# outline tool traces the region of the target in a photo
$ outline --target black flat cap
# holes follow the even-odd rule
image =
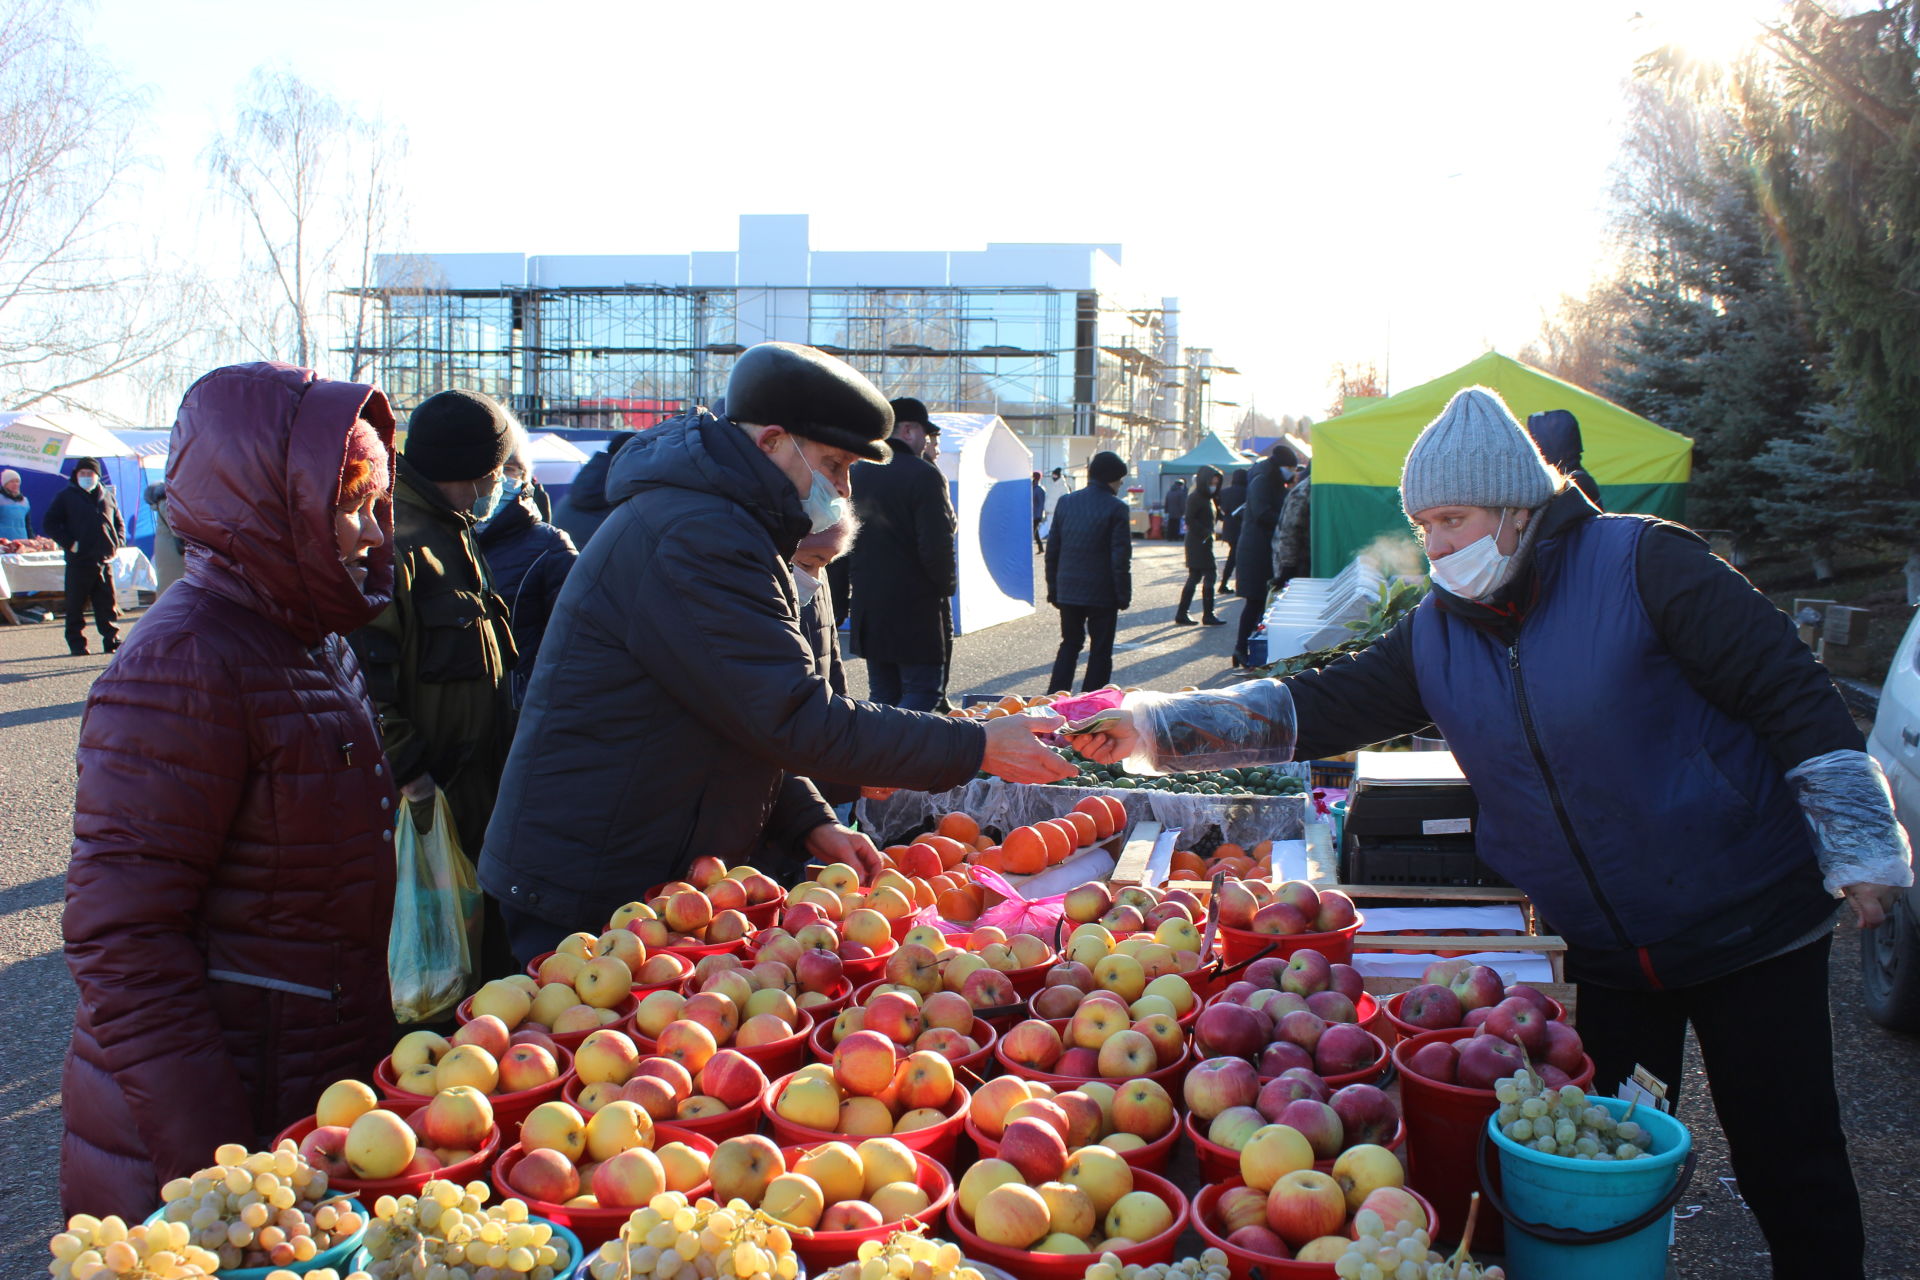
[[[865,377],[845,362],[809,346],[772,341],[752,347],[738,358],[730,377],[725,400],[728,417],[736,423],[779,426],[796,435],[849,452],[874,462],[887,462],[893,456],[884,443],[893,432],[894,414],[886,399]]]

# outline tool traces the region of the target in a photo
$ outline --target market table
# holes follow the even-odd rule
[[[65,554],[58,551],[0,554],[0,600],[24,594],[43,593],[65,596]],[[110,561],[117,606],[124,610],[138,606],[138,591],[157,592],[157,575],[149,558],[136,547],[122,547]]]

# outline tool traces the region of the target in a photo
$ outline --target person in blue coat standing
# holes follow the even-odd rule
[[[18,470],[0,470],[0,538],[21,541],[32,537],[31,503],[21,490],[22,481]]]
[[[1378,642],[1317,672],[1172,698],[1075,743],[1093,760],[1116,761],[1143,749],[1161,770],[1323,757],[1437,726],[1476,792],[1478,855],[1517,886],[1567,944],[1566,975],[1578,985],[1578,1030],[1595,1064],[1594,1092],[1610,1096],[1639,1063],[1681,1095],[1686,1030],[1695,1032],[1741,1193],[1768,1239],[1774,1277],[1862,1277],[1865,1236],[1834,1081],[1827,985],[1832,926],[1842,898],[1863,928],[1878,928],[1912,883],[1911,855],[1883,775],[1831,681],[1787,618],[1690,530],[1651,517],[1601,514],[1568,476],[1551,466],[1494,391],[1464,389],[1415,441],[1402,473],[1402,499],[1431,562],[1434,592]],[[1783,1159],[1776,1139],[1784,1105],[1791,1109],[1792,1154]],[[1791,1009],[1791,1029],[1755,1010]]]

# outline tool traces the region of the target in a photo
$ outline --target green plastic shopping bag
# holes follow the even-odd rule
[[[445,794],[435,788],[431,827],[420,832],[411,812],[411,802],[403,797],[395,824],[396,888],[388,957],[392,1005],[396,1020],[403,1024],[431,1021],[448,1014],[464,996],[473,975],[481,899],[475,868],[459,846]]]

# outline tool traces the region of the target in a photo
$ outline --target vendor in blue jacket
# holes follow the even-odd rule
[[[1679,1091],[1686,1027],[1696,1032],[1741,1192],[1769,1239],[1774,1276],[1862,1276],[1863,1229],[1834,1087],[1828,1003],[1829,938],[1841,896],[1869,928],[1912,877],[1907,841],[1893,815],[1887,784],[1829,678],[1783,614],[1689,530],[1647,516],[1603,515],[1549,463],[1495,392],[1476,387],[1458,393],[1411,447],[1402,476],[1402,499],[1430,557],[1434,592],[1378,644],[1316,672],[1184,696],[1134,695],[1118,720],[1075,742],[1088,756],[1166,771],[1325,756],[1438,726],[1479,798],[1478,855],[1526,893],[1567,946],[1567,972],[1578,984],[1577,1025],[1597,1067],[1595,1089],[1610,1095],[1638,1062]],[[1777,1141],[1783,1123],[1794,1135],[1788,1152]],[[1788,1029],[1765,1011],[1792,1011]]]

